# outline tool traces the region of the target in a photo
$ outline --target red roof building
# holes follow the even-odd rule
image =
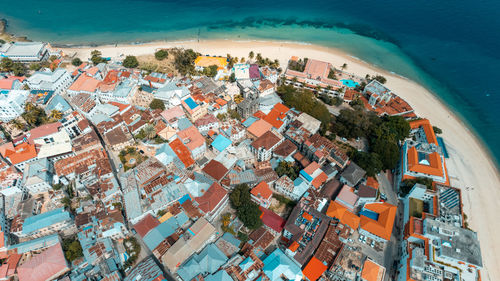
[[[219,181],[228,173],[228,169],[221,163],[215,160],[211,160],[210,162],[206,164],[202,171],[206,174],[213,178],[214,180]]]
[[[270,201],[272,197],[272,191],[267,183],[268,182],[262,181],[251,190],[251,196],[254,201],[255,201],[260,205],[266,208],[268,208],[270,204]]]
[[[315,281],[326,271],[327,267],[328,266],[324,264],[319,260],[315,257],[312,257],[308,264],[306,266],[303,270],[303,273],[309,281]]]
[[[148,214],[143,218],[138,222],[138,223],[134,225],[134,228],[138,234],[142,237],[146,236],[149,231],[150,231],[160,224],[160,222],[154,217],[150,214]]]
[[[268,209],[261,206],[259,208],[262,212],[261,216],[260,217],[264,225],[271,231],[276,233],[277,234],[281,233],[286,223],[286,220],[272,211]]]
[[[32,258],[26,261],[17,268],[18,277],[20,281],[42,281],[55,279],[70,270],[68,266],[60,243],[48,248],[39,254],[35,254]]]
[[[214,182],[206,192],[200,197],[195,198],[195,200],[198,204],[198,208],[202,211],[209,216],[210,222],[214,218],[219,215],[222,210],[224,209],[227,204],[229,196],[227,191],[218,183]]]
[[[191,153],[190,151],[183,143],[179,138],[176,138],[176,139],[169,143],[169,145],[180,160],[182,161],[186,168],[190,167],[191,166],[195,163],[194,159],[191,157]]]

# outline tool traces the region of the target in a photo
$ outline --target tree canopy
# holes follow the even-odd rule
[[[93,50],[91,53],[91,60],[94,65],[96,65],[100,63],[106,63],[107,61],[101,56],[102,54],[101,52],[97,50]]]
[[[236,186],[230,195],[230,201],[232,208],[236,209],[236,213],[237,217],[241,220],[246,227],[250,229],[256,229],[262,226],[262,221],[260,218],[261,212],[257,204],[251,200],[250,190],[247,184],[241,184]]]
[[[81,257],[83,257],[83,253],[82,248],[80,243],[77,239],[73,238],[66,238],[68,239],[63,239],[62,247],[65,255],[65,258],[70,262],[72,262],[77,259]]]
[[[140,64],[135,56],[126,56],[126,57],[123,61],[123,66],[129,68],[135,68]]]
[[[82,63],[81,59],[77,57],[73,59],[72,60],[71,62],[73,66],[80,66]]]
[[[279,177],[284,176],[282,175],[287,175],[291,180],[295,180],[298,176],[300,169],[295,163],[291,163],[284,161],[283,161],[279,163],[277,168],[275,170]]]
[[[157,109],[165,110],[165,105],[163,101],[158,99],[153,99],[150,104],[149,107],[154,110]]]
[[[400,157],[399,146],[400,142],[409,136],[410,128],[409,124],[403,117],[397,116],[389,116],[379,117],[372,112],[367,111],[358,106],[355,110],[346,109],[342,109],[333,124],[333,131],[339,136],[350,139],[363,137],[368,139],[369,145],[369,153],[356,151],[351,153],[353,160],[371,175],[378,173],[381,169],[393,169],[396,165]]]
[[[209,66],[204,68],[203,71],[203,75],[210,77],[215,77],[217,75],[218,69],[217,71],[218,67],[217,65],[211,65]]]
[[[185,49],[176,49],[176,50],[172,52],[175,56],[174,65],[181,75],[192,74],[194,73],[194,62],[195,60],[200,54],[196,52],[191,49],[183,50]]]
[[[168,56],[168,51],[164,49],[161,49],[157,51],[156,50],[155,55],[154,53],[156,59],[160,61],[166,59]]]
[[[306,113],[319,120],[322,124],[322,131],[327,131],[332,120],[332,116],[326,107],[322,102],[318,101],[312,92],[308,90],[302,90],[294,88],[292,85],[285,85],[278,87],[277,92],[283,101],[286,106],[293,108]]]

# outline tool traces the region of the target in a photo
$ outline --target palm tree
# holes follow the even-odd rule
[[[344,63],[341,67],[342,71],[343,70],[347,69],[347,63]]]
[[[146,138],[150,139],[150,140],[156,137],[156,131],[153,125],[151,124],[149,124],[144,127],[144,131]]]
[[[24,128],[24,124],[17,119],[13,119],[15,120],[12,120],[12,124],[15,125],[13,126],[20,130],[23,130]]]
[[[32,114],[26,114],[24,117],[25,121],[29,124],[33,126],[34,125],[35,125],[38,119],[37,116],[36,116]]]
[[[61,112],[57,110],[52,110],[50,114],[50,117],[55,120],[60,120],[62,117],[62,112]]]
[[[243,56],[240,61],[242,63],[246,62],[245,61],[245,58]]]
[[[32,103],[27,103],[25,106],[25,111],[28,112],[32,111],[35,107]]]
[[[252,51],[251,50],[248,56],[251,60],[252,59],[254,58],[254,52]]]

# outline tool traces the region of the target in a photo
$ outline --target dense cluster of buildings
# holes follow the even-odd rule
[[[284,105],[275,91],[279,76],[277,70],[251,63],[237,64],[228,69],[226,58],[201,56],[194,61],[197,71],[217,65],[216,77],[183,77],[126,69],[118,63],[83,63],[79,66],[37,71],[27,78],[7,75],[1,79],[0,118],[3,122],[0,149],[0,280],[165,280],[168,275],[183,281],[199,280],[222,281],[239,280],[357,280],[376,281],[393,279],[396,274],[387,272],[393,265],[370,253],[385,251],[388,242],[395,239],[398,207],[381,199],[378,181],[353,162],[336,143],[320,135],[320,121],[305,113]],[[464,228],[460,191],[450,187],[442,150],[427,120],[411,122],[412,137],[403,144],[400,179],[428,177],[437,183],[432,191],[417,184],[404,199],[404,231],[403,254],[397,275],[400,280],[478,280],[481,258],[476,234]],[[285,81],[323,87],[332,93],[348,93],[354,90],[343,82],[328,77],[331,64],[310,59],[302,72],[286,70]],[[250,231],[236,216],[229,203],[230,192],[240,183],[250,186],[250,198],[260,207],[262,227]],[[46,59],[51,47],[41,43],[20,44],[3,44],[0,54],[24,62]],[[372,82],[364,94],[375,111],[395,103],[398,97],[389,92],[377,98],[375,92],[384,90]],[[19,117],[29,105],[43,109],[52,119],[46,124],[31,128]],[[284,163],[298,168],[298,173],[278,175],[277,168]],[[81,245],[81,255],[70,259],[70,242]],[[155,99],[162,101],[166,109],[150,109],[149,104]],[[13,122],[24,124],[24,130],[14,127]],[[233,73],[236,82],[223,80]]]

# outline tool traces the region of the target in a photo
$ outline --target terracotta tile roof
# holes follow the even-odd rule
[[[224,198],[228,193],[219,183],[215,182],[214,182],[206,192],[200,197],[195,198],[195,201],[200,205],[197,207],[205,213],[209,213],[213,211],[214,211],[217,206]]]
[[[64,272],[69,270],[67,263],[65,259],[63,251],[60,243],[55,245],[48,248],[39,254],[35,254],[32,258],[25,262],[17,268],[18,277],[20,281],[36,281],[47,280],[51,279],[60,275]]]
[[[282,231],[286,223],[286,220],[272,211],[268,209],[261,206],[259,206],[259,208],[262,212],[261,216],[260,217],[263,223],[268,227],[279,233]]]
[[[423,129],[427,138],[427,142],[430,143],[434,143],[432,144],[438,145],[437,139],[434,132],[433,128],[428,119],[418,119],[420,120],[416,120],[409,122],[411,129],[416,129],[420,127]]]
[[[272,194],[272,192],[267,183],[268,182],[262,181],[251,190],[251,194],[259,198],[262,198],[268,200],[271,198]]]
[[[426,174],[438,176],[443,177],[442,161],[440,155],[436,152],[431,153],[427,154],[427,158],[429,165],[419,163],[419,155],[417,149],[414,147],[409,148],[407,153],[408,165],[408,169],[413,172]]]
[[[351,101],[355,99],[355,98],[360,96],[362,94],[352,89],[346,89],[345,93],[344,94],[344,100],[347,101]]]
[[[219,120],[212,114],[207,114],[202,117],[198,119],[194,122],[194,125],[197,127],[206,125],[214,123],[219,123]]]
[[[255,122],[247,128],[248,132],[257,137],[259,137],[270,130],[273,126],[268,122],[264,120],[261,119],[256,121]]]
[[[95,92],[98,86],[101,81],[90,76],[88,76],[84,74],[83,74],[78,77],[78,79],[67,89],[69,90],[77,92],[83,91],[88,92]]]
[[[161,116],[168,122],[169,122],[173,119],[183,117],[181,116],[185,116],[185,112],[183,110],[180,106],[176,106],[171,108],[170,108],[161,112]]]
[[[364,264],[363,269],[361,275],[362,280],[365,281],[380,281],[383,279],[384,275],[385,269],[379,265],[375,263],[369,259],[367,259]]]
[[[278,145],[274,151],[274,154],[278,155],[282,157],[286,157],[297,151],[297,146],[287,139],[286,139],[279,145]]]
[[[306,266],[303,270],[303,274],[306,276],[309,281],[316,281],[327,269],[327,265],[324,264],[319,260],[315,257],[312,257],[308,264]]]
[[[360,222],[360,217],[359,217],[337,202],[333,201],[331,201],[326,213],[327,215],[331,217],[336,218],[343,224],[347,225],[353,229],[356,230],[358,229]]]
[[[18,145],[12,150],[10,149],[6,149],[4,154],[3,155],[4,157],[9,159],[10,162],[14,165],[18,164],[31,159],[36,158],[37,154],[36,148],[34,144],[22,143]]]
[[[188,148],[192,151],[201,146],[205,145],[205,139],[201,134],[198,129],[194,126],[191,126],[188,128],[178,132],[177,134],[178,136]]]
[[[136,224],[135,223],[134,228],[138,234],[142,237],[146,236],[147,233],[154,228],[160,224],[160,222],[150,214],[148,214]]]
[[[219,181],[227,174],[228,170],[223,164],[215,160],[211,160],[202,170],[202,171],[216,180]]]
[[[256,149],[258,149],[262,147],[267,150],[268,150],[278,143],[281,139],[281,138],[271,131],[268,131],[259,137],[254,141],[253,141],[251,145]]]
[[[376,220],[363,215],[360,216],[360,227],[365,230],[386,240],[390,240],[392,232],[397,209],[397,207],[388,203],[384,202],[378,202],[376,203],[366,204],[363,208],[378,214],[378,219]]]
[[[189,167],[193,165],[195,162],[191,156],[191,152],[190,151],[182,142],[179,138],[176,138],[176,139],[169,143],[169,145],[178,157],[183,163],[185,167]]]
[[[379,184],[377,180],[373,177],[368,177],[366,181],[365,185],[371,187],[375,189],[378,189],[379,188]]]
[[[252,115],[255,117],[261,119],[267,115],[265,114],[261,111],[260,110],[256,112]]]

